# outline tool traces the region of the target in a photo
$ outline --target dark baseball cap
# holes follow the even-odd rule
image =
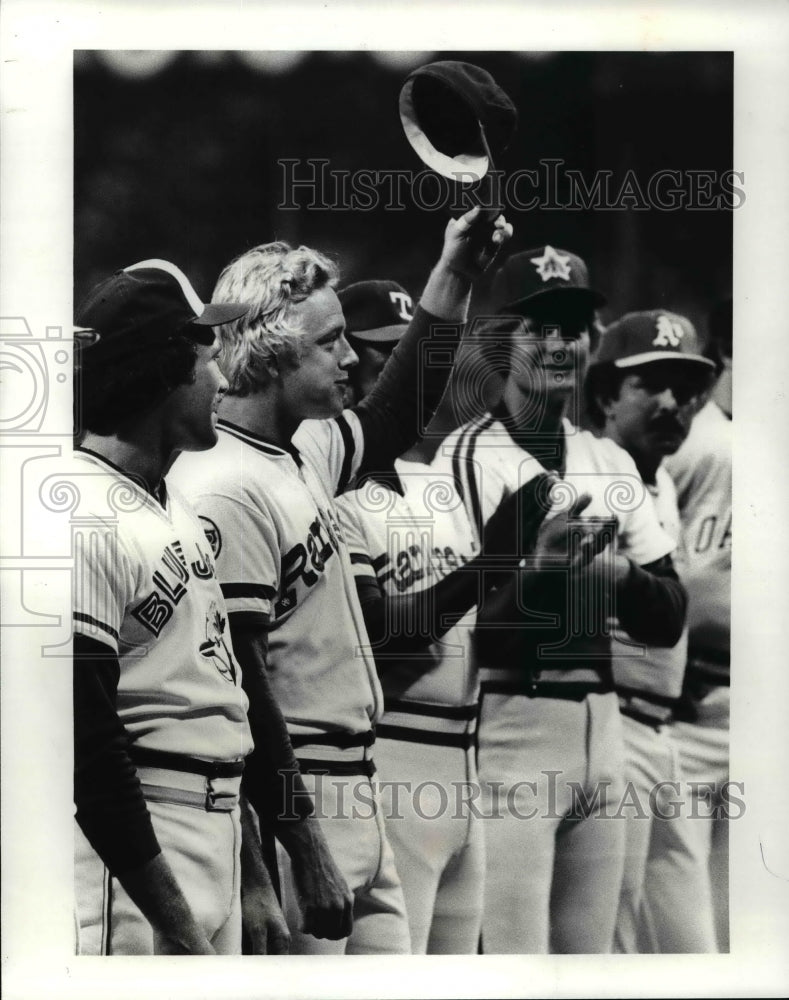
[[[584,261],[578,255],[546,245],[510,256],[495,274],[492,285],[492,301],[496,312],[517,315],[527,315],[529,308],[538,303],[541,307],[555,301],[572,303],[593,309],[604,304],[606,300],[602,294],[590,287],[588,270]]]
[[[611,363],[620,370],[660,361],[672,360],[694,365],[700,368],[714,369],[713,363],[701,354],[697,335],[693,324],[685,317],[663,310],[627,313],[605,330],[592,360],[593,364]]]
[[[491,166],[488,152],[494,158],[508,146],[517,126],[517,111],[512,101],[487,71],[473,64],[456,61],[442,61],[423,65],[410,74],[402,87],[399,103],[400,117],[408,140],[425,164],[440,174],[454,180],[460,172],[467,181],[480,180]]]
[[[240,303],[205,304],[200,300],[188,279],[176,265],[160,259],[149,259],[115,272],[92,290],[77,311],[76,326],[98,332],[95,342],[115,341],[120,338],[175,332],[190,324],[201,327],[218,326],[243,316],[249,307]]]
[[[337,294],[344,313],[348,335],[358,340],[371,343],[396,342],[405,332],[413,316],[414,306],[410,295],[397,282],[386,280],[368,280],[351,284]]]

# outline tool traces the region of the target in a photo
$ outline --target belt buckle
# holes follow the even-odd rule
[[[214,788],[212,782],[212,778],[207,778],[206,783],[205,806],[206,811],[218,811],[231,812],[235,807],[238,800],[238,795],[234,792],[220,791]]]

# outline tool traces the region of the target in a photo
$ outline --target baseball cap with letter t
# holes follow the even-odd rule
[[[351,284],[337,294],[345,317],[348,337],[367,343],[382,344],[397,342],[405,332],[413,316],[414,306],[410,295],[396,282],[388,280],[368,280]]]
[[[547,245],[515,254],[508,258],[495,274],[492,287],[492,301],[497,313],[525,316],[533,309],[571,301],[579,306],[591,310],[604,304],[606,300],[602,294],[590,287],[588,270],[584,261],[578,255]]]
[[[701,354],[695,329],[688,318],[663,310],[627,313],[607,328],[603,334],[593,361],[597,365],[609,363],[621,370],[659,361],[680,361],[701,370],[713,370],[714,364]]]
[[[138,348],[144,343],[166,337],[188,326],[199,328],[218,326],[238,318],[247,312],[248,306],[239,303],[203,304],[187,278],[177,266],[161,259],[149,259],[117,271],[94,288],[80,306],[76,318],[77,327],[89,329],[99,335],[92,340],[104,347]],[[211,344],[214,333],[207,331],[202,336],[198,330],[192,330],[194,339]]]

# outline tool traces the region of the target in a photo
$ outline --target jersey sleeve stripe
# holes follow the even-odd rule
[[[471,425],[464,431],[452,456],[452,467],[459,495],[477,532],[478,542],[483,538],[484,520],[474,462],[474,454],[478,438],[495,420],[490,414],[485,417]]]
[[[267,628],[271,625],[270,616],[263,612],[259,611],[243,610],[236,611],[228,610],[228,619],[232,627],[260,627]]]
[[[221,590],[224,598],[227,600],[243,598],[256,598],[269,601],[276,596],[276,588],[267,585],[240,583],[222,583]]]
[[[337,489],[337,495],[341,494],[347,487],[351,477],[352,464],[355,452],[355,446],[353,434],[344,414],[335,418],[337,424],[340,430],[344,447],[344,454]]]
[[[107,624],[91,616],[81,612],[73,611],[73,621],[90,626],[94,629],[99,629],[114,639],[116,643],[119,641],[119,635],[117,631]]]
[[[373,564],[369,556],[363,553],[357,552],[351,552],[350,557],[351,563],[354,565],[362,564],[372,566]]]

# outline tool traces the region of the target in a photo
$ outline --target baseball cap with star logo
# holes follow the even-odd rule
[[[538,300],[541,306],[548,303],[551,299],[572,301],[592,309],[605,304],[606,300],[602,294],[590,287],[588,270],[584,261],[578,255],[547,245],[511,255],[493,276],[492,299],[496,312],[515,315],[527,315],[530,307]]]
[[[686,317],[663,310],[652,310],[626,314],[612,324],[604,331],[593,359],[593,365],[609,363],[621,369],[668,360],[680,361],[706,369],[714,369],[713,362],[702,356],[694,326]]]

